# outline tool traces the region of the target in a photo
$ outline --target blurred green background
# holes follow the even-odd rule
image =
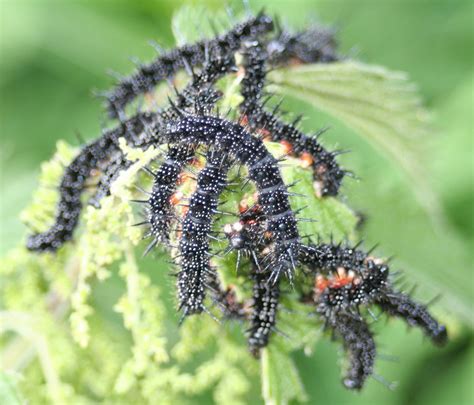
[[[419,158],[431,175],[431,184],[443,207],[442,224],[435,225],[415,199],[406,177],[394,163],[369,144],[329,116],[314,113],[308,106],[294,104],[313,117],[309,124],[333,128],[323,140],[330,147],[336,146],[353,151],[342,158],[344,165],[359,175],[360,181],[346,181],[342,198],[351,206],[366,214],[368,219],[362,231],[368,243],[380,242],[382,253],[397,255],[393,267],[407,269],[408,281],[418,283],[417,296],[425,299],[442,294],[435,310],[449,325],[452,338],[447,348],[440,350],[431,347],[417,331],[407,331],[403,323],[395,322],[380,328],[378,339],[381,352],[396,357],[397,361],[378,360],[376,370],[386,379],[399,381],[399,387],[393,392],[372,379],[361,394],[346,392],[340,384],[337,345],[322,340],[311,359],[300,353],[295,356],[312,403],[325,404],[474,404],[474,347],[472,339],[473,287],[473,124],[473,7],[470,1],[455,0],[373,1],[272,0],[251,2],[252,9],[264,7],[271,13],[276,12],[296,27],[313,19],[338,27],[341,51],[368,63],[373,63],[408,72],[435,116],[435,130],[430,138],[424,139]],[[133,68],[129,55],[148,61],[155,53],[146,40],[153,39],[166,47],[173,44],[170,21],[173,13],[184,1],[44,1],[2,0],[0,4],[0,44],[1,228],[1,254],[18,243],[25,231],[17,216],[27,204],[35,187],[41,162],[51,157],[59,138],[76,144],[75,131],[87,140],[95,137],[107,122],[100,101],[92,97],[92,89],[107,89],[113,81],[106,73],[108,68],[126,74]],[[221,1],[202,1],[212,9],[223,7]]]

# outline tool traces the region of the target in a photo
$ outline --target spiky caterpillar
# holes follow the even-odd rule
[[[207,282],[207,288],[211,291],[213,301],[218,304],[223,314],[225,319],[229,319],[248,320],[250,324],[247,330],[247,339],[249,350],[256,358],[260,356],[261,349],[267,346],[270,340],[271,335],[276,329],[277,316],[279,307],[280,293],[280,279],[273,283],[269,282],[268,273],[264,273],[253,263],[250,277],[253,283],[252,297],[249,303],[238,301],[234,289],[230,286],[224,290],[221,285],[216,272],[209,275]]]
[[[261,283],[255,280],[254,303],[263,302],[264,292],[275,293],[271,288],[279,289],[279,275],[281,271],[294,266],[296,258],[304,263],[306,253],[310,258],[316,281],[315,292],[312,298],[319,314],[326,320],[327,324],[342,341],[350,359],[351,365],[344,383],[350,388],[360,388],[372,372],[375,347],[369,328],[357,312],[360,306],[377,305],[391,316],[399,316],[412,325],[420,327],[436,344],[443,344],[446,339],[446,330],[435,321],[424,306],[414,302],[407,295],[396,292],[384,278],[386,272],[376,268],[383,264],[363,252],[353,256],[350,248],[343,254],[339,252],[340,246],[317,245],[314,250],[317,254],[313,254],[310,246],[301,246],[296,238],[280,240],[274,238],[275,231],[269,230],[271,220],[284,232],[289,220],[288,207],[281,196],[287,194],[283,186],[266,181],[259,186],[263,196],[260,201],[271,213],[269,219],[263,214],[255,220],[265,222],[262,226],[243,221],[243,226],[250,230],[242,239],[235,235],[230,238],[235,247],[257,257],[253,264],[258,264],[267,251],[272,252],[263,263],[271,267],[275,264],[283,264],[272,274],[276,276]],[[104,156],[95,163],[94,151],[85,150],[83,160],[90,160],[93,167],[89,174],[96,168],[105,168],[95,198],[97,202],[105,192],[115,174],[128,163],[118,153],[116,148],[104,149]],[[299,62],[311,61],[309,44],[314,40],[296,38],[293,42],[280,35],[276,40],[283,44],[281,60],[267,55],[270,66],[287,63],[291,64],[295,58]],[[252,339],[257,340],[254,351],[267,343],[269,335],[269,307],[262,305],[250,315],[261,322],[254,331],[264,330],[268,333],[255,333]],[[206,266],[202,265],[200,276],[184,284],[185,294],[189,298],[188,290],[194,299],[200,292],[200,282],[208,290],[211,284],[210,276],[215,275],[213,271],[206,272]],[[159,121],[155,128],[164,128],[168,122],[180,120],[181,109],[188,113],[182,105],[179,94],[176,108],[169,109],[170,115],[158,114],[152,121]],[[243,304],[236,302],[231,288],[224,291],[220,290],[218,300],[225,304],[227,313],[235,313],[239,317]],[[260,173],[269,178],[273,178],[274,165],[263,157],[254,164],[265,169],[254,171],[255,176]],[[146,140],[145,144],[177,143],[176,139],[162,141],[167,135],[165,130],[165,137],[158,133],[156,139],[151,140],[146,133],[140,135],[140,141]],[[278,251],[298,242],[299,255],[294,255],[292,250],[281,260],[283,254]],[[69,205],[68,209],[74,213],[77,193],[71,196],[66,189],[64,194]],[[181,98],[191,107],[193,103],[199,106],[198,96],[192,94]],[[81,186],[82,177],[80,170],[71,179]],[[270,53],[270,49],[276,42],[258,42]],[[327,174],[327,167],[323,167],[316,175],[323,176]],[[301,157],[312,164],[315,160],[301,153]],[[198,115],[206,114],[197,108],[190,110]],[[331,56],[324,56],[324,52],[317,57],[331,61]],[[276,127],[284,134],[292,131]],[[188,58],[183,58],[180,63],[185,66]],[[322,194],[330,192],[323,186]],[[190,143],[191,149],[200,143]],[[69,214],[68,210],[63,210],[65,218]],[[226,130],[223,125],[217,131]],[[257,273],[267,277],[265,273]]]
[[[280,279],[273,283],[269,278],[269,274],[263,271],[259,263],[261,257],[264,256],[264,252],[271,242],[269,238],[265,236],[265,218],[260,206],[257,204],[241,212],[238,223],[228,224],[224,227],[224,233],[229,242],[229,246],[228,251],[232,250],[236,250],[238,254],[238,263],[240,260],[240,253],[243,252],[251,258],[252,271],[250,276],[253,282],[252,299],[252,303],[250,315],[250,326],[248,330],[248,344],[250,352],[256,357],[259,357],[261,349],[267,346],[269,342],[271,334],[276,328],[277,317],[280,295]]]
[[[372,375],[376,354],[376,348],[372,334],[366,322],[358,313],[359,300],[358,296],[364,296],[364,293],[356,292],[352,303],[348,299],[344,303],[344,293],[346,291],[344,275],[347,274],[340,270],[340,276],[332,282],[330,287],[326,286],[325,279],[320,275],[316,276],[316,282],[314,298],[317,313],[322,316],[325,322],[325,327],[329,328],[333,331],[334,337],[341,339],[345,350],[348,354],[349,366],[343,381],[346,388],[351,389],[361,389],[365,383],[366,379]]]
[[[351,312],[355,314],[358,306],[375,304],[389,315],[402,318],[411,326],[417,326],[436,344],[443,345],[447,340],[446,328],[435,320],[424,305],[414,302],[412,298],[405,294],[396,291],[389,279],[389,267],[380,259],[375,258],[356,248],[322,244],[305,246],[301,247],[299,261],[304,264],[310,264],[313,270],[319,269],[316,273],[315,291],[320,307],[319,312],[329,317],[331,313],[340,311]]]
[[[342,339],[344,347],[349,355],[350,367],[344,380],[344,385],[349,388],[361,388],[363,381],[372,374],[375,353],[375,344],[371,332],[364,321],[351,314],[339,313],[335,316],[325,317],[325,324],[332,329],[335,336]],[[279,295],[279,287],[258,280],[263,276],[259,273],[255,273],[253,277],[254,282],[253,297],[254,303],[251,317],[252,323],[248,342],[252,353],[257,356],[261,348],[268,344],[270,334],[276,323],[276,313]],[[267,241],[264,236],[264,225],[265,219],[261,212],[260,207],[256,205],[242,212],[238,222],[224,226],[224,232],[229,242],[229,250],[243,251],[253,258],[253,263],[257,261],[257,256],[266,246]],[[337,268],[337,262],[347,263],[331,253],[331,246],[325,245],[312,248],[302,245],[300,253],[303,262],[311,265],[314,270],[319,270],[324,267],[326,271]],[[355,255],[352,261],[359,265],[363,262],[365,255]]]
[[[76,187],[68,187],[66,183],[61,189],[61,191],[70,195],[63,198],[60,204],[60,208],[56,217],[56,230],[51,229],[51,232],[35,235],[31,237],[27,245],[33,250],[53,250],[62,245],[65,241],[70,239],[73,231],[77,223],[77,217],[81,209],[80,197],[84,184],[73,182]],[[99,182],[98,189],[95,195],[91,200],[91,203],[97,206],[101,198],[109,193],[110,182],[117,177],[118,173],[129,165],[129,162],[121,156],[118,156],[110,167],[108,167],[105,174]],[[183,104],[196,101],[191,94],[184,92],[182,94]],[[255,21],[259,20],[261,24],[265,25],[265,22],[271,25],[271,21],[266,20],[265,16],[256,16]],[[93,170],[97,168],[94,164],[94,158],[88,161],[90,168],[89,173]],[[103,150],[105,158],[113,152],[107,150]],[[218,48],[209,47],[210,51],[220,52]],[[141,118],[139,114],[138,116],[127,121],[125,125],[137,118]],[[188,59],[183,59],[180,63],[185,66]],[[90,150],[84,149],[84,155],[88,156]],[[232,55],[226,54],[222,59],[230,58]],[[215,58],[210,65],[216,64]],[[214,78],[208,78],[207,81],[211,82]],[[251,35],[257,35],[258,29]],[[218,71],[218,67],[214,67],[214,71]],[[161,117],[166,117],[164,112]],[[228,72],[223,70],[222,74]],[[74,198],[72,195],[73,191],[75,194]],[[108,139],[106,135],[103,139]],[[243,32],[247,29],[242,28]],[[68,201],[71,203],[63,203]]]
[[[177,118],[176,108],[183,108],[199,106],[199,108],[211,108],[219,96],[212,86],[219,77],[235,69],[235,64],[232,55],[221,58],[208,60],[204,69],[198,74],[194,74],[191,83],[180,93],[175,105],[159,113],[140,113],[121,123],[115,128],[107,131],[98,139],[84,146],[72,163],[67,167],[59,188],[60,197],[54,223],[48,230],[42,233],[31,235],[27,241],[27,248],[34,251],[55,251],[72,237],[73,232],[77,225],[82,206],[81,197],[87,180],[93,171],[101,169],[105,161],[111,160],[106,167],[105,172],[100,179],[95,193],[89,202],[95,206],[99,206],[100,200],[110,193],[110,185],[120,172],[130,166],[130,162],[125,158],[119,146],[119,138],[124,137],[129,144],[138,147],[149,146],[148,133],[144,130],[153,122]],[[213,57],[209,53],[207,57]]]
[[[243,42],[269,32],[273,29],[273,19],[261,13],[237,25],[226,33],[213,39],[200,41],[193,44],[174,49],[163,54],[151,63],[141,66],[136,73],[129,77],[122,79],[114,89],[106,93],[108,113],[113,118],[122,116],[124,108],[138,96],[151,90],[162,80],[171,78],[180,70],[184,68],[186,63],[192,66],[202,65],[205,61],[208,52],[225,57],[237,51]]]
[[[78,221],[82,207],[81,196],[87,180],[93,171],[98,169],[101,163],[116,153],[120,153],[118,138],[124,137],[131,145],[141,144],[144,140],[144,129],[154,121],[157,116],[153,113],[140,113],[122,123],[114,129],[106,131],[100,138],[84,146],[76,157],[66,169],[59,187],[60,200],[58,204],[54,223],[47,231],[29,236],[27,242],[27,249],[35,251],[55,251],[71,238]]]
[[[182,62],[186,67],[187,72],[191,76],[191,80],[181,92],[176,91],[176,99],[170,106],[160,113],[161,122],[178,119],[180,115],[180,110],[186,110],[191,108],[193,112],[203,115],[212,111],[216,103],[221,96],[220,92],[214,89],[215,83],[222,77],[227,74],[237,71],[235,59],[233,54],[225,55],[216,54],[216,51],[209,50],[206,54],[204,63],[200,72],[196,73],[191,65],[190,66],[186,60]]]
[[[336,153],[326,151],[318,141],[316,136],[308,136],[296,128],[297,120],[293,124],[286,123],[279,119],[276,110],[272,112],[266,111],[262,101],[263,90],[265,83],[267,56],[264,50],[257,42],[248,45],[244,53],[245,59],[244,65],[245,69],[245,75],[241,84],[241,90],[243,101],[240,106],[241,113],[245,115],[251,128],[261,130],[273,141],[284,142],[288,144],[288,153],[304,159],[305,163],[313,168],[315,183],[321,196],[337,194],[345,173],[337,163],[335,159]],[[295,51],[289,49],[287,54],[291,54]]]
[[[253,136],[240,125],[218,117],[184,115],[180,120],[168,123],[165,128],[155,127],[153,130],[161,142],[179,141],[183,143],[213,145],[223,149],[227,153],[248,169],[249,179],[253,181],[259,194],[259,203],[267,220],[267,230],[272,236],[274,242],[272,251],[267,257],[269,263],[267,267],[272,268],[272,277],[275,281],[283,272],[291,279],[296,265],[295,261],[298,257],[300,242],[295,215],[291,209],[288,198],[288,192],[282,179],[277,160],[270,154],[261,140]]]
[[[239,217],[239,221],[232,224],[227,224],[224,228],[224,233],[229,242],[228,251],[236,250],[238,255],[237,263],[240,263],[240,253],[242,252],[251,258],[251,278],[253,282],[252,301],[250,316],[250,326],[248,330],[248,344],[250,352],[257,358],[260,354],[260,350],[268,345],[271,334],[275,329],[280,296],[280,290],[279,279],[274,283],[270,281],[268,273],[264,272],[259,264],[260,258],[264,255],[264,251],[271,242],[265,235],[265,221],[260,205],[255,205],[242,211]]]
[[[318,310],[327,320],[335,313],[346,312],[358,317],[358,307],[375,304],[390,316],[396,316],[402,318],[411,326],[419,327],[436,345],[443,345],[447,340],[446,328],[435,320],[424,305],[417,303],[407,295],[396,291],[389,280],[389,267],[381,260],[373,257],[357,247],[353,247],[322,243],[315,245],[301,245],[298,261],[309,269],[315,276],[315,298],[319,305]],[[247,251],[262,251],[266,245],[263,233],[265,218],[256,206],[244,212],[241,216],[239,222],[226,228],[224,232],[232,249],[243,249]]]
[[[232,54],[216,55],[211,55],[221,50],[213,48],[204,53],[207,59],[201,72],[197,75],[191,71],[194,80],[179,94],[175,103],[177,107],[183,109],[192,105],[205,106],[209,111],[209,106],[213,105],[218,97],[208,88],[203,92],[204,87],[212,85],[219,77],[236,69]],[[98,183],[96,192],[89,202],[98,208],[101,199],[110,193],[110,185],[122,170],[126,169],[131,163],[122,155],[120,154],[110,162]],[[308,48],[312,46],[304,41],[311,37],[309,33],[294,35],[282,33],[272,42],[274,50],[278,49],[283,53],[280,57],[280,62],[287,58],[299,56],[296,49]],[[160,218],[150,215],[151,227],[157,240],[166,240],[168,229],[166,217]],[[160,113],[161,120],[176,118],[175,108],[170,108]],[[162,198],[163,202],[167,202],[175,190],[167,185],[161,188],[168,191],[168,198]],[[163,212],[169,214],[169,207],[163,206]],[[192,69],[186,65],[187,61],[183,61],[183,66],[190,70]],[[159,184],[156,184],[155,190],[160,190]],[[161,199],[154,198],[155,205]],[[157,206],[156,212],[160,211]],[[279,47],[274,46],[278,43]]]
[[[179,306],[185,316],[201,312],[206,309],[204,306],[205,290],[207,283],[207,278],[214,272],[210,264],[210,250],[209,241],[212,229],[213,216],[217,213],[218,199],[227,183],[227,175],[231,162],[226,153],[222,149],[216,148],[208,151],[206,165],[198,175],[196,190],[190,198],[187,212],[184,218],[181,229],[181,237],[179,241],[179,261],[180,269],[177,280]]]
[[[426,307],[415,302],[405,294],[394,291],[388,279],[389,269],[382,261],[357,248],[331,244],[319,244],[317,245],[301,245],[299,258],[299,262],[307,267],[315,277],[315,286],[312,300],[316,305],[317,312],[325,321],[325,326],[331,329],[336,337],[340,338],[349,357],[350,365],[343,383],[348,389],[360,389],[368,377],[372,375],[376,353],[376,349],[372,334],[367,324],[360,315],[359,306],[378,305],[387,315],[401,317],[411,326],[418,326],[437,345],[443,345],[447,339],[446,329],[431,316]],[[241,213],[239,222],[225,227],[224,232],[229,241],[229,249],[261,252],[265,247],[265,239],[263,235],[265,218],[261,213],[257,205]]]
[[[361,389],[366,378],[372,374],[375,346],[364,346],[370,333],[368,327],[359,325],[363,321],[359,312],[359,306],[376,305],[389,316],[396,316],[402,318],[411,326],[417,326],[437,345],[444,345],[447,340],[446,328],[435,320],[426,307],[414,301],[408,295],[395,291],[389,280],[389,267],[380,260],[371,256],[359,249],[337,245],[322,244],[318,245],[301,246],[299,261],[308,266],[316,275],[315,279],[314,298],[317,312],[326,320],[326,325],[332,327],[341,338],[350,356],[351,365],[348,376],[344,382],[347,388]],[[346,329],[341,319],[352,319],[353,328]],[[360,335],[354,336],[358,330]]]
[[[443,346],[447,341],[447,331],[445,326],[439,324],[431,315],[425,306],[414,301],[408,295],[394,291],[389,291],[384,294],[379,295],[374,299],[374,303],[378,305],[382,311],[390,316],[401,318],[406,321],[408,325],[422,329],[426,335],[430,338],[433,343],[439,346]]]
[[[236,69],[233,55],[221,58],[214,58],[210,53],[202,71],[197,74],[191,70],[192,80],[181,92],[177,92],[176,99],[171,106],[158,113],[155,117],[162,122],[179,117],[177,110],[191,108],[201,112],[211,111],[221,94],[212,87],[217,80],[225,74]],[[149,216],[151,231],[157,242],[168,240],[169,225],[172,211],[169,201],[175,190],[175,185],[183,167],[193,156],[192,150],[182,153],[183,146],[180,147],[172,147],[165,159],[165,163],[172,161],[179,170],[177,171],[164,167],[157,172],[154,177],[155,181],[149,203],[155,205],[154,214]],[[110,184],[115,180],[119,173],[129,167],[130,163],[123,154],[119,153],[107,168],[97,187],[97,191],[89,203],[98,207],[100,199],[108,195],[110,191]],[[158,216],[159,211],[163,212],[163,217]]]

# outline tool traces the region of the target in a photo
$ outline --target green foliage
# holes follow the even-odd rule
[[[27,253],[22,239],[0,262],[0,327],[1,361],[0,396],[6,404],[133,403],[255,403],[260,396],[268,403],[284,403],[308,400],[321,403],[383,401],[387,403],[408,402],[406,394],[376,390],[370,385],[360,397],[344,393],[338,383],[333,359],[324,350],[309,358],[319,337],[319,326],[311,314],[311,309],[295,302],[290,294],[279,317],[279,326],[287,336],[276,335],[258,363],[247,352],[241,326],[229,323],[219,325],[207,316],[189,318],[179,329],[175,306],[169,302],[173,294],[170,281],[162,283],[169,269],[160,262],[164,252],[156,252],[151,272],[139,257],[143,249],[140,231],[129,225],[139,221],[128,200],[137,197],[136,184],[144,185],[138,170],[159,155],[161,151],[151,149],[145,153],[125,148],[135,164],[119,178],[100,209],[86,207],[74,243],[64,247],[56,255]],[[35,126],[24,130],[23,116],[2,105],[2,116],[10,118],[3,132],[14,134],[17,124],[26,135],[43,129],[36,124],[45,113],[37,104],[47,104],[48,112],[69,100],[71,89],[64,93],[50,93],[60,82],[54,75],[71,76],[71,65],[78,66],[75,96],[83,89],[86,74],[95,86],[104,66],[113,64],[108,57],[116,46],[115,60],[122,62],[126,43],[132,50],[156,31],[156,20],[146,32],[143,24],[128,16],[131,28],[124,31],[123,16],[113,23],[97,9],[70,6],[64,18],[52,20],[47,9],[21,7],[12,21],[22,22],[22,29],[11,28],[8,43],[15,47],[14,57],[8,58],[8,75],[1,75],[3,82],[21,73],[21,83],[33,76],[23,94],[20,87],[10,93],[9,104],[23,113],[30,100],[41,101],[30,107]],[[439,218],[433,191],[420,174],[427,168],[417,161],[411,146],[424,136],[425,116],[404,77],[383,69],[350,63],[321,68],[310,67],[272,73],[276,91],[301,98],[335,116],[388,153],[415,178],[418,197]],[[376,235],[381,235],[384,227],[395,239],[416,245],[414,262],[429,262],[420,279],[434,291],[448,291],[444,305],[452,311],[450,329],[453,340],[461,340],[466,332],[457,319],[472,320],[468,262],[462,262],[463,252],[453,233],[443,228],[437,245],[429,245],[434,238],[428,233],[412,242],[405,230],[397,232],[396,222],[404,222],[403,214],[411,207],[397,209],[398,191],[377,202],[363,201],[361,207],[370,207],[369,214],[385,213],[374,204],[396,207],[394,212],[389,211]],[[434,354],[411,337],[406,338],[405,328],[390,324],[390,331],[379,338],[394,352],[404,356],[394,367],[406,387],[415,379],[417,394],[431,403],[442,403],[462,393],[468,401],[470,386],[456,376],[471,374],[472,349],[466,362],[454,363],[456,372],[445,382],[442,374],[434,375],[436,384],[420,372],[419,364]],[[300,223],[300,233],[356,240],[354,213],[337,199],[316,199],[310,173],[290,158],[284,172],[285,181],[301,180],[293,191],[309,196],[291,201],[295,208],[307,205],[302,215],[319,221]],[[35,230],[44,230],[52,222],[62,170],[78,150],[60,141],[57,154],[42,167],[39,185],[21,219]],[[459,198],[450,197],[453,204],[465,198],[459,185],[464,171],[455,169],[460,146],[453,141],[449,150],[440,142],[439,151],[450,150],[449,159],[439,152],[439,160],[448,163],[436,172]],[[197,35],[211,35],[207,22],[198,29],[188,22],[197,18],[190,7],[179,15],[172,26],[180,41],[194,40]],[[226,283],[236,284],[239,294],[249,296],[249,288],[243,274],[235,274],[235,257],[231,254],[217,263]],[[28,75],[22,75],[31,50],[23,45],[30,36],[50,52]],[[84,117],[91,117],[89,97],[84,96],[84,105],[70,104],[72,127],[83,128]],[[45,154],[33,154],[42,137],[17,137],[18,146],[37,159]],[[464,115],[448,120],[459,111],[455,98],[446,101],[445,116],[452,128],[464,122]],[[382,184],[376,172],[385,172],[385,165],[371,160],[363,182]],[[223,82],[226,106],[239,104],[236,81]],[[91,32],[64,40],[63,34],[71,32],[63,21],[78,21],[79,25],[91,27]],[[11,175],[15,167],[10,161],[11,194],[16,206],[20,184],[33,184],[30,180]],[[54,83],[44,78],[33,95],[30,87],[37,79],[39,70],[53,71]],[[85,38],[104,38],[101,50],[92,54]],[[228,210],[236,212],[238,195],[228,194]],[[37,13],[42,15],[38,37],[35,24],[27,24]],[[463,109],[470,99],[469,83],[463,86]],[[439,358],[433,367],[442,371],[452,363]],[[67,120],[55,117],[55,130],[63,131]],[[466,210],[454,208],[465,230]],[[445,386],[444,396],[434,397],[430,389]],[[427,225],[415,219],[414,234]],[[163,5],[162,27],[166,24],[168,5]],[[278,144],[270,146],[276,156],[283,154]],[[96,296],[110,289],[112,297]],[[194,33],[186,33],[183,24],[193,28]],[[441,82],[438,76],[430,88],[435,88]],[[425,80],[426,65],[419,77]],[[406,251],[409,247],[399,245],[399,251]],[[448,263],[449,272],[439,258]],[[421,19],[416,19],[416,34]],[[21,31],[22,38],[11,35]],[[421,16],[427,16],[424,6]]]
[[[409,82],[407,75],[401,72],[394,72],[380,66],[373,66],[351,61],[341,63],[306,65],[295,68],[273,71],[268,78],[275,83],[269,88],[275,92],[303,99],[319,109],[333,115],[361,136],[365,137],[393,159],[406,171],[413,184],[413,189],[420,201],[436,222],[443,220],[439,202],[428,180],[428,176],[418,157],[420,153],[419,144],[425,142],[430,130],[430,122],[429,115],[423,107],[415,86]]]

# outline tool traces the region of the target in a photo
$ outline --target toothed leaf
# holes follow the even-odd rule
[[[443,216],[439,200],[432,187],[425,168],[420,162],[419,144],[432,130],[430,124],[430,116],[423,106],[416,88],[409,80],[405,73],[391,71],[383,67],[363,64],[359,62],[349,61],[340,63],[307,65],[289,69],[275,70],[269,74],[269,78],[274,84],[269,86],[269,90],[277,93],[290,95],[308,102],[315,107],[332,115],[372,143],[402,167],[406,172],[420,203],[432,217],[435,222],[441,221]]]

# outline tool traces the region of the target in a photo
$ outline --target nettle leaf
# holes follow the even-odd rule
[[[274,83],[269,86],[269,91],[292,96],[306,101],[318,109],[336,117],[349,127],[372,143],[401,166],[407,173],[419,202],[435,222],[441,222],[443,216],[438,197],[430,185],[425,168],[420,162],[417,147],[421,139],[430,133],[430,116],[423,106],[415,87],[409,80],[405,73],[391,71],[383,67],[363,64],[354,60],[339,63],[307,65],[277,70],[269,73],[269,80]]]
[[[382,137],[406,138],[410,141],[429,134],[430,116],[423,106],[415,87],[409,80],[405,73],[392,71],[380,66],[367,65],[359,62],[349,61],[340,63],[307,65],[273,71],[269,74],[269,78],[277,87],[289,92],[296,91],[298,97],[307,100],[317,107],[339,117],[356,130],[359,122],[366,122],[370,132],[360,134],[375,139]],[[374,129],[378,129],[382,133],[378,134]]]

